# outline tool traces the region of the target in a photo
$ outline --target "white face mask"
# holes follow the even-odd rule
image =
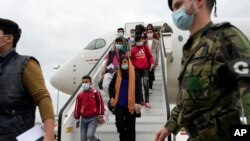
[[[86,91],[90,89],[90,84],[88,83],[82,83],[82,87],[83,91]]]
[[[142,40],[141,42],[136,42],[137,47],[138,46],[142,46],[143,44]]]
[[[147,35],[148,39],[152,39],[153,37],[153,33],[147,33]]]
[[[125,65],[121,65],[121,67],[123,70],[127,70],[128,68],[128,64],[123,64]]]

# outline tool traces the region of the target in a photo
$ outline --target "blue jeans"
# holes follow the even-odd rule
[[[98,121],[98,117],[96,116],[89,118],[81,118],[81,141],[98,141],[98,140],[95,136],[96,128],[97,130]]]

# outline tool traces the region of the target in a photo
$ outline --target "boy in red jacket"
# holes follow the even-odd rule
[[[77,96],[74,115],[75,119],[80,119],[81,117],[81,141],[98,141],[99,139],[95,137],[95,134],[98,123],[102,124],[104,121],[103,117],[104,113],[104,105],[101,94],[98,90],[95,90],[90,87],[92,81],[90,76],[83,76],[82,79],[82,87],[83,91]]]
[[[136,45],[132,48],[131,53],[131,61],[134,66],[135,70],[140,76],[141,79],[143,79],[144,92],[145,98],[145,102],[142,96],[142,103],[140,104],[144,105],[144,103],[146,108],[151,108],[151,106],[149,103],[149,69],[150,71],[153,67],[154,62],[153,57],[150,50],[147,46],[144,46],[143,39],[143,37],[139,34],[135,36],[135,39]]]

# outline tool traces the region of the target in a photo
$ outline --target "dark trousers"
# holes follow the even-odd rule
[[[141,85],[142,81],[143,81],[144,92],[145,98],[145,102],[149,102],[149,70],[137,70],[135,71],[139,74],[140,80],[143,80],[141,81],[140,82]],[[142,100],[140,101],[144,102],[143,96],[142,95]],[[140,89],[142,89],[141,87]]]
[[[136,140],[135,131],[135,123],[136,119],[135,115],[131,115],[128,111],[128,109],[127,107],[117,106],[115,110],[116,123],[117,131],[120,135],[119,134],[120,141],[134,141]]]
[[[154,71],[156,70],[152,69],[154,70],[149,71],[149,89],[152,89],[153,87],[153,81],[155,81],[155,76]]]

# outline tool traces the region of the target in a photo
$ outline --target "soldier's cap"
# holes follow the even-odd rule
[[[172,4],[173,0],[168,0],[168,4],[171,11],[173,11],[172,6]]]

